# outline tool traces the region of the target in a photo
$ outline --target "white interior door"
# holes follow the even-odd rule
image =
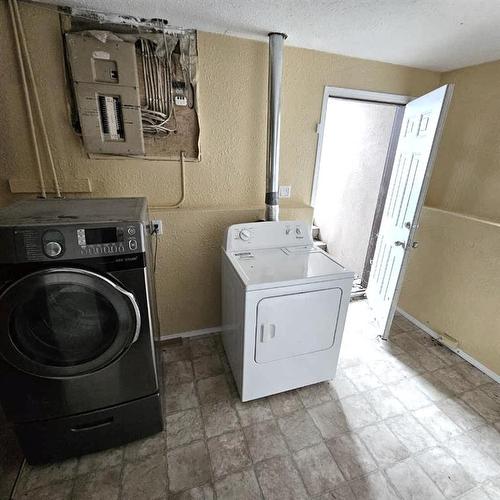
[[[413,240],[426,194],[446,115],[454,85],[445,85],[406,104],[391,177],[367,288],[368,302],[383,333],[383,337],[387,338],[398,300],[410,251],[416,244]]]

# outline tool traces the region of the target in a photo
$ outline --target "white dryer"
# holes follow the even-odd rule
[[[223,342],[242,401],[247,401],[334,378],[336,370],[350,294],[354,275],[313,244],[310,224],[298,221],[275,221],[232,225],[227,229],[222,259]]]

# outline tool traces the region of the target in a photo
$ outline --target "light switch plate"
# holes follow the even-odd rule
[[[279,198],[290,198],[291,194],[291,186],[279,186]]]

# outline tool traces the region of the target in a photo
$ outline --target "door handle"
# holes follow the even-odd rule
[[[276,328],[274,324],[262,324],[261,327],[261,343],[267,342],[271,340],[275,337],[276,332]]]
[[[418,241],[414,241],[411,246],[413,248],[418,248],[419,244],[419,242]]]
[[[406,245],[405,244],[403,241],[395,241],[394,245],[396,246],[400,246],[404,248],[405,248]]]

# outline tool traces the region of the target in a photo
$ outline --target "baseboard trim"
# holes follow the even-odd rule
[[[458,348],[453,349],[446,345],[442,344],[443,345],[454,352],[468,362],[474,366],[493,380],[498,383],[500,383],[500,375],[495,373],[494,371],[485,366],[474,358],[465,352]],[[409,321],[414,324],[419,328],[432,337],[439,341],[441,336],[424,323],[423,323],[402,309],[398,307],[397,311]]]
[[[221,332],[221,326],[217,326],[209,328],[202,329],[189,331],[172,334],[165,334],[160,336],[160,341],[182,338],[186,338],[198,336],[202,335],[213,334]]]

